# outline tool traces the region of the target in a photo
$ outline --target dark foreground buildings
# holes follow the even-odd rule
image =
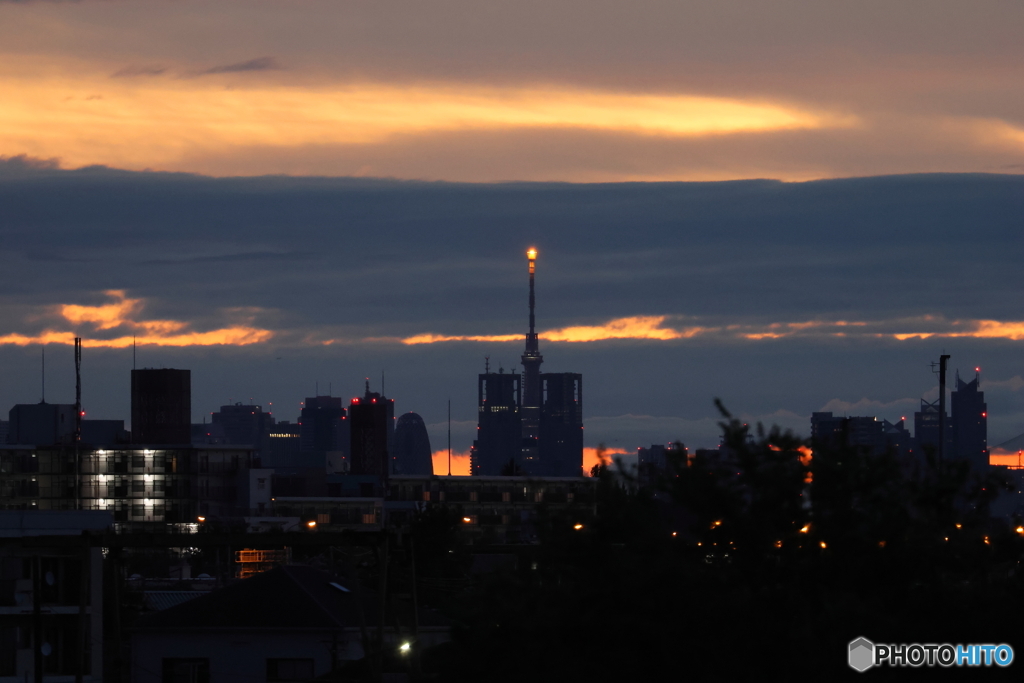
[[[577,477],[582,475],[583,434],[582,411],[582,375],[577,373],[540,373],[540,367],[543,361],[535,328],[535,294],[534,285],[536,250],[528,250],[530,284],[529,303],[529,330],[522,359],[523,375],[505,374],[500,367],[498,373],[487,372],[478,376],[478,435],[471,452],[471,474],[489,476],[523,474],[533,476]]]

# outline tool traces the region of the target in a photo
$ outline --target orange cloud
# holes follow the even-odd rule
[[[647,339],[668,340],[692,337],[712,329],[695,327],[678,330],[661,326],[669,316],[637,316],[615,319],[598,326],[576,326],[547,331],[539,334],[540,339],[556,342],[588,342],[615,339]],[[427,333],[401,339],[402,343],[409,345],[456,341],[511,342],[525,340],[525,334],[501,335],[472,335],[454,336],[431,334]]]
[[[564,328],[541,333],[539,338],[551,341],[580,342],[587,342],[611,339],[650,339],[667,340],[691,337],[704,332],[705,328],[689,328],[681,331],[662,326],[668,316],[639,316],[615,319],[599,326],[580,326]]]
[[[109,290],[104,293],[117,300],[113,303],[97,306],[66,305],[60,306],[60,313],[67,320],[73,324],[92,323],[97,330],[105,330],[115,328],[123,325],[130,320],[130,316],[138,311],[143,303],[140,299],[127,299],[124,290]]]
[[[470,455],[469,451],[457,452],[453,451],[451,455],[451,474],[454,476],[470,476]],[[432,453],[432,462],[434,474],[439,476],[448,474],[449,470],[449,456],[447,450],[437,450]]]
[[[427,344],[443,342],[460,341],[503,342],[510,342],[522,340],[526,337],[522,334],[506,335],[490,335],[454,336],[430,334],[421,334],[399,340],[404,344],[408,345]]]
[[[144,300],[128,298],[123,290],[110,290],[105,293],[113,302],[96,306],[62,305],[56,307],[56,311],[67,323],[77,326],[90,326],[94,332],[106,332],[120,329],[134,334],[102,338],[90,337],[86,343],[89,347],[126,348],[134,344],[178,347],[220,345],[249,345],[268,341],[275,335],[271,331],[245,325],[236,325],[208,331],[189,330],[189,323],[173,320],[138,320],[134,319],[144,307]],[[83,336],[77,332],[53,330],[46,330],[36,335],[14,333],[0,336],[0,345],[59,344],[73,344],[75,336]]]
[[[13,56],[0,65],[0,89],[4,94],[4,106],[0,110],[0,149],[45,158],[60,157],[70,166],[102,164],[131,169],[181,169],[182,158],[215,154],[230,155],[232,150],[259,147],[283,149],[313,146],[378,144],[402,136],[471,131],[568,128],[684,138],[712,135],[857,126],[854,117],[830,115],[772,102],[679,94],[645,94],[625,91],[544,87],[491,87],[450,83],[389,84],[356,82],[327,86],[276,84],[266,79],[225,88],[224,78],[111,79],[108,71],[67,76]],[[236,173],[254,173],[242,163]]]
[[[894,338],[900,341],[915,338],[944,337],[998,338],[1024,341],[1024,321],[964,320],[948,320],[939,316],[928,315],[912,318],[884,321],[827,321],[821,320],[759,324],[736,324],[711,326],[693,325],[675,327],[669,324],[671,316],[657,316],[638,316],[613,319],[600,325],[566,327],[538,333],[541,339],[553,342],[590,342],[617,339],[646,339],[667,341],[714,335],[727,338],[745,339],[755,341],[780,339],[799,336],[808,337],[812,336]],[[404,344],[411,345],[458,341],[474,341],[498,343],[520,341],[526,338],[524,334],[502,335],[446,335],[427,333],[399,339]]]

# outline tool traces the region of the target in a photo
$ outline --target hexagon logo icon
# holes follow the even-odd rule
[[[874,644],[865,638],[860,637],[849,643],[848,660],[849,666],[859,672],[865,671],[874,664]]]

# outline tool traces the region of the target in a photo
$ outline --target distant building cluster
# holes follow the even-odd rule
[[[187,532],[229,521],[257,530],[310,522],[330,529],[381,530],[388,519],[401,524],[432,503],[457,504],[465,513],[467,535],[477,529],[502,538],[530,538],[532,518],[526,511],[540,501],[557,504],[588,500],[589,481],[583,479],[582,376],[574,373],[542,373],[534,315],[535,250],[530,252],[530,317],[522,375],[487,371],[479,377],[479,434],[472,451],[472,481],[436,478],[425,421],[416,413],[395,414],[395,401],[365,384],[365,392],[347,403],[333,395],[306,397],[296,421],[278,420],[260,405],[239,403],[224,405],[200,424],[192,424],[191,372],[186,369],[131,369],[131,431],[122,420],[86,420],[78,404],[18,404],[9,411],[9,421],[0,422],[0,509],[19,510],[85,510],[110,512],[117,530],[172,528]],[[522,476],[535,482],[521,487]]]
[[[980,386],[980,374],[969,382],[963,382],[957,374],[955,388],[950,394],[951,414],[946,415],[944,398],[930,402],[922,399],[920,409],[914,415],[914,435],[907,429],[905,417],[895,423],[872,416],[837,416],[830,412],[814,412],[811,419],[811,438],[813,443],[822,446],[849,446],[861,448],[875,455],[893,451],[905,461],[922,461],[930,454],[936,458],[966,461],[974,471],[983,472],[989,467],[989,451],[987,441],[987,407]]]

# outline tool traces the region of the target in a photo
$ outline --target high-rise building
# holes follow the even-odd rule
[[[394,401],[370,390],[367,379],[365,395],[361,398],[353,398],[349,408],[348,422],[350,433],[350,460],[349,473],[356,475],[372,475],[386,477],[390,474],[390,458],[394,429]]]
[[[540,373],[542,361],[535,321],[535,272],[537,251],[531,248],[527,253],[529,265],[529,330],[526,336],[526,346],[522,357],[523,371],[517,383],[515,376],[488,372],[478,377],[478,433],[471,456],[471,473],[475,475],[496,475],[518,473],[534,476],[581,476],[583,451],[582,396],[582,375],[575,373]]]
[[[980,374],[969,382],[962,382],[957,372],[956,381],[956,388],[951,394],[951,408],[952,438],[956,457],[968,461],[973,469],[981,471],[989,467],[989,451],[987,445],[987,405],[984,399],[984,392],[980,391]]]
[[[271,431],[275,421],[269,413],[265,413],[260,405],[246,405],[239,402],[232,405],[223,405],[218,412],[211,413],[211,422],[222,427],[226,443],[238,445],[248,445],[260,449],[267,434]]]
[[[496,476],[521,466],[522,450],[522,424],[520,412],[520,397],[521,377],[516,373],[505,373],[500,367],[498,373],[491,373],[487,367],[487,372],[478,376],[478,429],[471,453],[471,474]]]
[[[190,371],[179,369],[132,369],[131,377],[132,443],[152,445],[189,444],[191,436],[191,402]]]
[[[432,475],[433,471],[429,438],[424,421],[421,416],[413,412],[409,412],[400,416],[395,423],[395,431],[393,439],[393,449],[391,455],[391,474],[418,475]]]
[[[345,445],[346,412],[340,397],[324,396],[306,397],[300,416],[300,452],[321,452],[343,450]]]
[[[582,375],[577,373],[544,373],[540,375],[541,389],[541,402],[539,440],[539,472],[547,476],[560,476],[577,477],[582,475],[583,430],[582,409]]]

